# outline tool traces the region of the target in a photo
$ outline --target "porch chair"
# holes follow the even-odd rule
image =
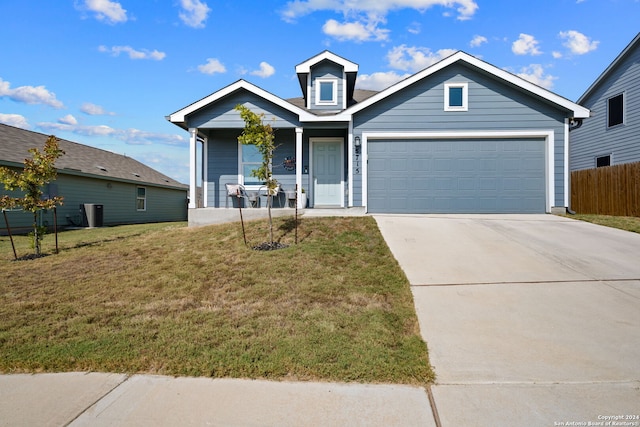
[[[280,198],[281,186],[282,185],[278,184],[275,189],[270,192],[269,191],[267,186],[261,186],[258,192],[259,195],[264,197],[266,198],[269,194],[270,193],[272,197],[272,201],[274,201],[278,203],[278,207],[283,207]]]
[[[257,207],[257,195],[253,194],[248,194],[245,189],[243,185],[239,184],[226,183],[225,186],[227,192],[226,205],[227,209],[228,207],[230,197],[231,198],[237,198],[239,204],[243,199],[245,208],[249,207],[250,208]]]

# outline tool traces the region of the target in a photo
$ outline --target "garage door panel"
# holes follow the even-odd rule
[[[545,162],[545,143],[543,139],[487,140],[470,139],[466,140],[369,140],[368,145],[368,212],[389,213],[493,213],[505,212],[540,213],[545,211],[546,205]]]

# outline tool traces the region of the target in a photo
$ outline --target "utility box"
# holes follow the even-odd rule
[[[82,216],[82,225],[85,227],[103,227],[103,204],[81,204],[80,208]]]

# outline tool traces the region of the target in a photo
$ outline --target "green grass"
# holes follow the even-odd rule
[[[3,278],[0,287],[0,372],[95,371],[222,377],[422,384],[435,379],[429,364],[426,346],[421,339],[408,282],[383,240],[373,218],[303,218],[299,228],[299,245],[293,245],[292,219],[274,219],[277,238],[291,247],[274,251],[255,251],[244,245],[240,223],[188,229],[184,224],[151,224],[61,232],[59,254],[28,261],[14,261],[8,237],[0,237],[0,266]],[[254,245],[267,238],[265,221],[247,223],[247,234]],[[26,237],[16,237],[22,256],[29,251]],[[47,235],[43,247],[51,253],[53,236]]]
[[[570,218],[580,220],[614,228],[620,229],[633,232],[640,233],[640,217],[611,216],[590,214],[576,214],[568,216]]]

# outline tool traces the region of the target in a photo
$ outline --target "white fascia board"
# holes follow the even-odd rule
[[[399,82],[385,90],[350,108],[349,112],[353,114],[433,74],[449,66],[458,61],[463,61],[499,78],[537,95],[551,102],[571,111],[574,118],[588,118],[590,110],[543,88],[527,81],[515,75],[476,58],[462,51],[459,51],[431,66]]]
[[[319,54],[296,66],[296,73],[309,73],[312,66],[318,63],[323,60],[329,60],[340,65],[344,67],[344,72],[358,72],[358,65],[339,56],[329,51],[325,51]]]
[[[173,123],[184,123],[187,116],[192,113],[213,103],[224,97],[229,95],[238,90],[243,89],[253,93],[258,96],[293,113],[298,115],[301,121],[311,121],[315,116],[275,95],[272,94],[244,80],[240,80],[186,107],[168,116],[169,121]]]

